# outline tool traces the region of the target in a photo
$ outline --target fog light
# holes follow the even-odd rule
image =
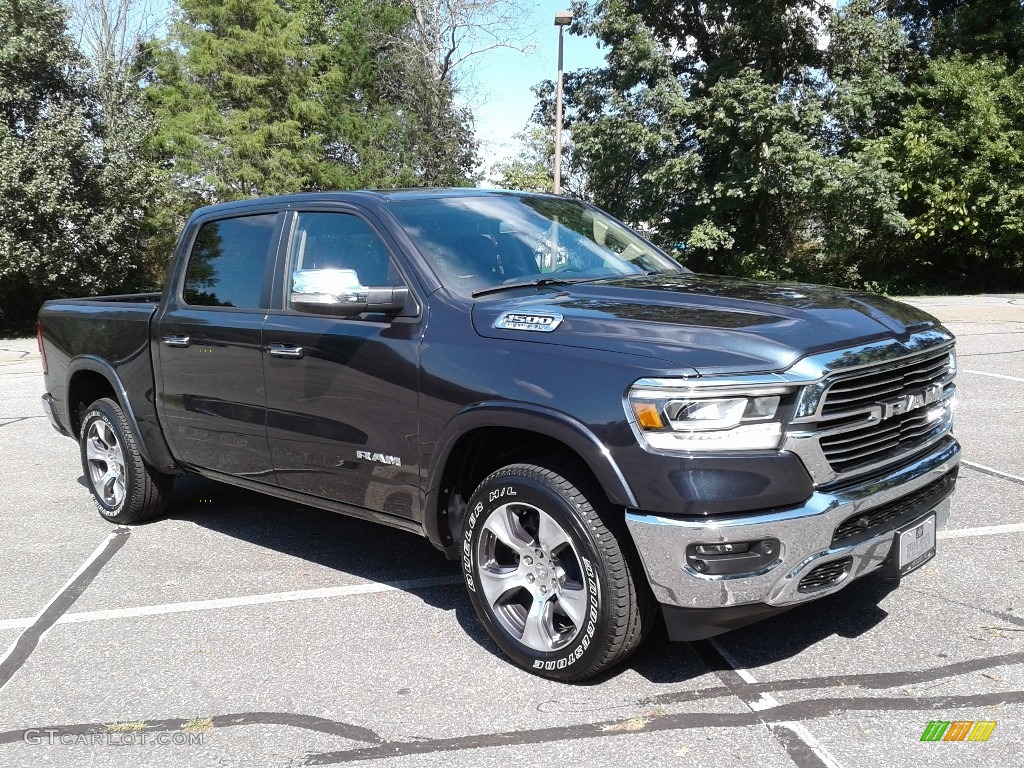
[[[749,551],[749,543],[722,543],[720,544],[702,544],[696,546],[696,552],[700,555],[719,555],[735,553],[741,553]]]
[[[781,551],[781,545],[778,539],[768,539],[738,542],[726,542],[691,544],[686,549],[686,562],[688,567],[698,574],[711,576],[739,576],[750,575],[763,571],[777,562]]]

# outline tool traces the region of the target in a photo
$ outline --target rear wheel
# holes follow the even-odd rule
[[[84,474],[101,516],[112,522],[124,524],[140,523],[163,512],[166,508],[174,478],[157,471],[146,464],[138,448],[138,440],[118,403],[107,397],[90,404],[82,419],[80,446]]]
[[[637,648],[653,621],[653,604],[621,520],[616,517],[600,491],[573,474],[538,465],[518,464],[505,467],[488,476],[472,495],[464,531],[463,572],[475,610],[491,637],[513,661],[534,673],[554,679],[575,680],[587,678],[619,662]]]

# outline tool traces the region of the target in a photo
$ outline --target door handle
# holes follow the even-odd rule
[[[272,356],[289,359],[299,359],[303,357],[303,347],[277,343],[273,343],[268,346],[268,353]]]
[[[163,337],[163,342],[166,346],[184,348],[191,346],[191,340],[189,336],[177,335],[170,335]]]

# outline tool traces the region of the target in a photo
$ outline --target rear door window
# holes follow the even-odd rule
[[[203,224],[198,233],[189,257],[183,293],[185,302],[190,305],[242,308],[260,308],[266,268],[272,257],[277,214],[272,213],[216,220]]]

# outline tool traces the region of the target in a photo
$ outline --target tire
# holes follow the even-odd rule
[[[475,610],[489,635],[512,661],[533,673],[551,679],[566,681],[586,679],[622,661],[640,645],[654,621],[654,603],[621,517],[616,518],[600,490],[549,467],[517,463],[494,472],[479,485],[470,499],[464,530],[462,561],[464,578]]]
[[[138,449],[139,440],[131,428],[119,404],[107,397],[91,403],[83,416],[79,442],[84,476],[102,517],[111,522],[121,524],[133,524],[140,523],[162,513],[166,508],[174,478],[154,470],[145,463]]]

